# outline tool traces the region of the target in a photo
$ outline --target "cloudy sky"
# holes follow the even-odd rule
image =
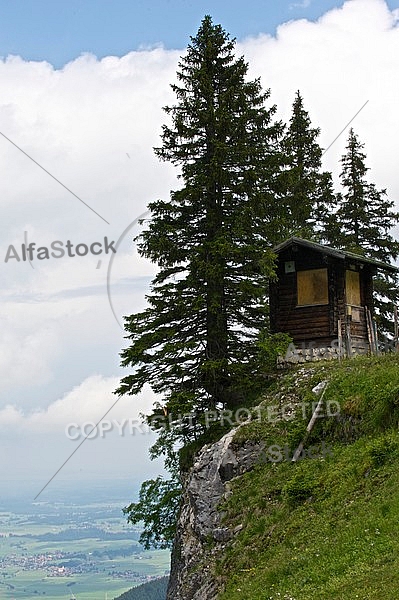
[[[138,257],[131,239],[139,230],[135,220],[145,212],[148,201],[166,196],[178,185],[174,169],[154,156],[164,118],[161,107],[174,101],[169,85],[174,79],[179,58],[207,12],[238,40],[238,50],[250,63],[250,77],[260,77],[264,88],[271,88],[271,102],[277,105],[279,117],[288,121],[296,89],[300,89],[314,125],[321,127],[320,144],[326,149],[361,108],[352,125],[366,146],[371,179],[399,204],[397,169],[399,118],[399,0],[297,0],[249,0],[202,2],[183,0],[94,1],[0,0],[0,198],[1,214],[0,433],[1,437],[0,476],[10,489],[26,481],[37,494],[75,449],[80,441],[67,438],[65,427],[99,421],[116,400],[113,392],[123,372],[119,366],[119,351],[126,345],[120,325],[123,315],[141,308],[155,268]],[[56,478],[86,482],[123,477],[138,481],[159,472],[162,466],[150,462],[146,454],[153,437],[126,426],[121,437],[115,424],[113,430],[83,443]],[[109,254],[53,257],[23,261],[22,243],[49,248],[53,241],[80,245],[80,251],[94,243],[104,244],[104,238],[119,244],[111,265]],[[122,398],[105,418],[119,422],[137,418],[155,399],[147,388],[138,398]],[[347,135],[346,130],[324,155],[324,167],[337,174]],[[25,155],[21,149],[48,171],[53,178]],[[107,276],[112,308],[107,294]]]

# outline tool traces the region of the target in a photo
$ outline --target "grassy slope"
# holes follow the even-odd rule
[[[389,355],[377,358],[358,358],[338,364],[310,366],[285,376],[262,403],[262,422],[255,421],[241,428],[238,441],[248,439],[264,440],[267,447],[272,444],[295,446],[302,438],[310,412],[303,420],[302,409],[295,410],[295,402],[314,400],[311,387],[325,378],[330,381],[324,399],[340,402],[341,413],[338,418],[319,419],[307,446],[324,441],[333,446],[333,456],[319,459],[305,459],[295,464],[288,462],[272,463],[264,460],[251,472],[231,482],[232,494],[223,507],[226,512],[225,522],[230,526],[243,525],[243,529],[227,547],[216,569],[226,586],[220,600],[284,600],[349,600],[354,599],[397,600],[399,593],[399,355]],[[282,420],[273,424],[265,420],[267,404],[292,405],[292,420]]]

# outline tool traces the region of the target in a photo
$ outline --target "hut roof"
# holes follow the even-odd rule
[[[356,260],[356,262],[374,265],[377,268],[394,273],[399,273],[399,268],[395,266],[350,252],[330,247],[331,246],[322,245],[312,241],[293,236],[272,249],[277,254],[283,250],[292,246],[301,246],[333,257],[339,259],[346,260],[344,259]]]

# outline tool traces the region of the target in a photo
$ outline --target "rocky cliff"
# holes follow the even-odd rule
[[[226,542],[231,539],[240,529],[240,525],[233,530],[222,527],[221,522],[223,514],[217,507],[229,494],[229,481],[252,468],[259,458],[262,448],[260,443],[246,442],[242,445],[235,444],[233,440],[237,428],[228,433],[215,444],[205,446],[199,454],[186,480],[182,508],[177,527],[177,532],[172,557],[172,564],[167,596],[167,600],[215,600],[217,595],[219,584],[213,573],[212,566],[216,557],[222,553]]]

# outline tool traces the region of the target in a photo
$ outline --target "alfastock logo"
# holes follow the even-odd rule
[[[37,247],[35,241],[28,244],[21,244],[20,254],[13,244],[9,245],[6,254],[4,262],[7,262],[12,259],[16,259],[18,262],[23,261],[32,261],[35,257],[39,260],[44,260],[52,258],[62,258],[67,253],[68,257],[82,256],[86,256],[89,252],[94,255],[99,255],[103,253],[108,254],[111,250],[111,253],[116,253],[115,245],[114,241],[109,242],[107,237],[104,237],[103,243],[98,242],[94,242],[89,245],[80,243],[75,246],[68,239],[65,245],[63,241],[57,240],[51,243],[50,247],[44,246]]]

